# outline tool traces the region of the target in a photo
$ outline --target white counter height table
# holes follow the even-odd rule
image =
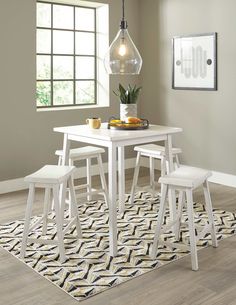
[[[167,159],[169,162],[170,171],[173,171],[172,142],[172,135],[182,132],[181,128],[156,125],[150,125],[148,129],[142,130],[119,130],[107,129],[107,123],[103,123],[100,129],[90,129],[88,125],[83,125],[59,127],[54,128],[54,132],[64,133],[63,150],[63,164],[67,165],[69,161],[70,142],[74,141],[96,145],[108,148],[108,170],[109,192],[109,234],[110,256],[117,256],[117,174],[117,149],[118,151],[118,170],[119,192],[119,205],[123,211],[124,207],[125,197],[125,185],[124,162],[124,147],[134,145],[160,141],[165,141],[166,155]],[[174,195],[172,194],[171,202],[175,201]]]

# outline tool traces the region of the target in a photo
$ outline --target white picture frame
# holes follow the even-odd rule
[[[172,66],[172,88],[182,90],[217,90],[217,33],[213,33],[201,34],[181,36],[175,36],[172,40],[173,59]]]

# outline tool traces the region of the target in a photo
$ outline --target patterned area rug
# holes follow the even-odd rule
[[[66,252],[68,259],[64,264],[60,264],[56,246],[48,245],[40,245],[32,244],[27,247],[27,254],[24,262],[30,267],[49,280],[79,301],[138,276],[188,255],[188,251],[179,250],[177,242],[175,250],[161,245],[158,249],[157,260],[152,260],[149,256],[152,245],[153,237],[159,205],[159,197],[153,198],[147,193],[141,192],[136,194],[135,204],[131,206],[127,203],[125,213],[119,216],[118,223],[118,246],[119,254],[116,258],[109,257],[108,228],[108,210],[104,201],[100,201],[86,202],[79,207],[79,210],[83,232],[83,239],[79,241],[74,239],[69,238],[65,240]],[[19,255],[24,221],[20,220],[0,225],[0,245],[12,254],[19,259]],[[214,214],[218,240],[231,236],[236,233],[236,215],[232,213],[220,210],[214,210]],[[195,221],[201,226],[205,225],[206,214],[203,204],[195,204]],[[199,249],[210,245],[209,234],[197,244]],[[181,230],[181,242],[185,243],[188,242],[188,234],[186,229]],[[55,238],[56,233],[52,225],[49,225],[47,236]],[[31,235],[33,237],[39,237],[41,234],[41,227],[37,227]],[[170,241],[174,241],[173,233],[168,232],[162,237]],[[168,221],[169,216],[167,211],[165,221]],[[185,212],[183,215],[183,222],[186,218]],[[32,221],[37,221],[38,217],[34,217]],[[189,268],[191,268],[191,264],[189,260]]]

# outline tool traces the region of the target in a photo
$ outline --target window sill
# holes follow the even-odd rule
[[[109,105],[85,105],[69,107],[65,106],[66,107],[58,107],[42,108],[37,108],[37,112],[44,112],[59,111],[63,110],[63,111],[67,110],[84,109],[102,108],[107,108],[111,105],[107,104]]]

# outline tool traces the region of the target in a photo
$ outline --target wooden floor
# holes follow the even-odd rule
[[[202,304],[207,305],[236,305],[236,235],[219,243],[217,250],[210,247],[199,251],[199,264],[200,270],[196,272],[191,271],[190,260],[189,256],[120,285],[88,299],[82,302],[83,305],[137,305],[198,305]],[[78,305],[78,302],[32,270],[4,250],[0,248],[0,305]],[[16,219],[22,219],[24,216],[26,197],[26,191],[0,195],[0,223],[4,223]],[[211,184],[211,190],[213,205],[215,207],[231,211],[236,211],[236,189],[221,186],[215,184]],[[203,197],[202,192],[198,191],[195,194],[195,201],[201,201]],[[146,171],[141,178],[141,183],[147,182]],[[127,185],[129,188],[132,175],[128,173]],[[40,192],[37,197],[37,201],[41,201],[42,195]],[[38,214],[40,204],[39,203],[35,210]]]

